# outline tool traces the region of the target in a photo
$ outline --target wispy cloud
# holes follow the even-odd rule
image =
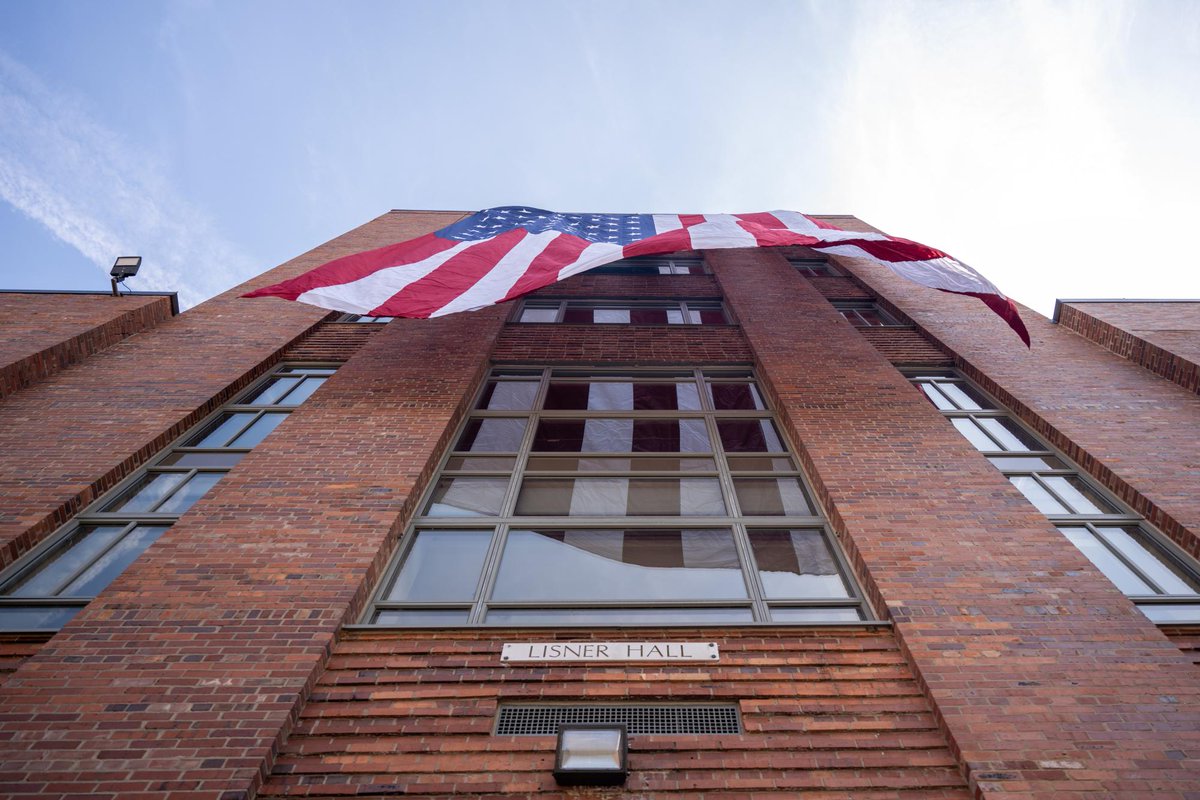
[[[188,307],[256,273],[258,266],[236,245],[222,238],[207,215],[178,195],[159,166],[88,115],[74,97],[50,88],[20,63],[0,51],[0,198],[46,227],[53,234],[106,272],[117,254],[140,254],[144,259],[142,269],[131,288],[179,291],[181,304]]]

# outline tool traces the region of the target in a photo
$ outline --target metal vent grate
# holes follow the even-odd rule
[[[626,723],[629,734],[736,734],[742,732],[737,706],[691,705],[652,705],[516,706],[502,706],[498,713],[496,735],[557,735],[559,724],[574,723]]]

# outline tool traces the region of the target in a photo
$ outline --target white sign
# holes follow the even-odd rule
[[[707,661],[711,662],[719,660],[719,650],[716,642],[537,642],[533,643],[504,643],[501,656],[502,662],[561,661]]]

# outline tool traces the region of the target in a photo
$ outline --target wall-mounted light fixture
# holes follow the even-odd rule
[[[561,785],[622,785],[628,776],[628,740],[627,729],[624,724],[563,724],[559,726],[554,774],[557,783]]]
[[[118,296],[118,292],[117,283],[137,275],[142,260],[140,256],[123,256],[116,259],[113,266],[110,271],[111,284],[113,296]]]

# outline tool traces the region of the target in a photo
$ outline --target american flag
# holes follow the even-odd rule
[[[1014,303],[978,272],[941,251],[904,239],[883,234],[841,230],[825,221],[789,210],[742,214],[563,214],[522,205],[484,209],[437,231],[414,239],[337,259],[290,280],[250,292],[245,297],[277,296],[334,310],[367,315],[427,318],[477,309],[503,302],[601,265],[629,257],[693,250],[797,245],[880,263],[904,277],[937,290],[978,297],[1009,323],[1027,345],[1031,342]]]

